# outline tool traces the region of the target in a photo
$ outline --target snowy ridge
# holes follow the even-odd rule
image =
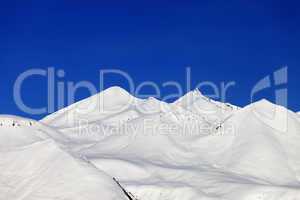
[[[1,144],[3,149],[34,145],[39,148],[43,148],[44,155],[53,155],[57,152],[66,156],[62,159],[66,166],[71,165],[69,169],[60,168],[61,171],[68,170],[75,176],[86,177],[95,181],[84,183],[77,192],[67,194],[77,195],[88,199],[99,198],[99,192],[93,190],[94,185],[104,190],[100,192],[107,195],[100,198],[109,200],[135,198],[142,200],[193,200],[197,199],[210,200],[293,200],[300,197],[300,123],[298,114],[264,100],[259,101],[242,108],[226,103],[217,102],[206,97],[197,90],[192,91],[173,103],[169,104],[153,98],[141,99],[132,96],[121,88],[112,87],[92,97],[72,105],[47,117],[40,122],[28,121],[10,127],[0,126],[4,130],[1,134],[4,141],[14,141]],[[64,197],[62,193],[73,187],[71,174],[68,179],[62,176],[60,180],[70,181],[70,188],[58,189],[49,183],[52,188],[59,196]],[[78,161],[87,167],[80,167],[80,173],[71,169],[77,169]],[[3,119],[3,124],[12,124],[11,118],[7,119]],[[90,196],[82,196],[87,190]],[[66,196],[66,199],[73,199],[74,196]],[[85,121],[84,125],[80,124],[81,119]],[[101,105],[93,108],[89,105]],[[41,147],[40,143],[47,144]],[[41,160],[37,157],[35,162]],[[23,190],[20,194],[27,193]]]
[[[239,109],[237,106],[232,105],[228,103],[224,103],[215,101],[206,97],[197,89],[195,90],[190,92],[175,102],[174,103],[174,104],[182,107],[196,114],[200,115],[204,118],[210,123],[216,125],[221,123],[233,113]]]
[[[51,124],[56,127],[63,127],[67,128],[72,127],[78,125],[78,119],[82,120],[93,121],[98,121],[103,119],[106,117],[120,113],[127,109],[134,104],[140,100],[130,95],[128,92],[121,88],[117,87],[111,87],[104,91],[91,97],[78,102],[71,105],[53,114],[48,116],[41,121],[46,124]]]

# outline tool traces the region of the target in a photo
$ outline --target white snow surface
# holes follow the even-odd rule
[[[94,96],[74,104],[48,116],[39,122],[10,116],[0,117],[0,167],[1,171],[0,178],[0,199],[68,199],[85,200],[89,199],[114,200],[128,198],[112,178],[118,180],[123,188],[140,200],[300,200],[300,126],[299,115],[282,107],[263,100],[251,104],[243,108],[209,99],[196,90],[190,92],[175,102],[170,104],[152,98],[146,99],[138,99],[119,87],[112,87]]]
[[[0,200],[52,200],[56,199],[73,200],[81,200],[85,199],[96,200],[102,199],[113,200],[129,200],[115,181],[107,174],[78,156],[71,153],[65,148],[68,141],[63,135],[35,121],[13,116],[6,116],[2,115],[0,119]]]

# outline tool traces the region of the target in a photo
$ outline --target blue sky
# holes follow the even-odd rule
[[[0,112],[4,114],[15,114],[39,119],[46,114],[30,116],[19,109],[13,101],[13,84],[20,73],[31,68],[43,68],[52,67],[65,70],[66,76],[62,81],[75,81],[87,80],[98,85],[99,78],[98,73],[100,69],[118,68],[130,74],[137,84],[149,80],[161,84],[166,81],[173,80],[185,84],[185,68],[190,65],[192,72],[192,86],[202,81],[211,81],[215,83],[233,81],[238,84],[229,91],[227,100],[235,104],[242,106],[250,103],[250,92],[255,83],[265,76],[285,65],[289,66],[288,93],[289,91],[288,107],[293,110],[300,110],[299,75],[300,77],[300,15],[298,9],[300,5],[297,1],[269,1],[247,0],[225,1],[100,1],[93,0],[81,1],[76,0],[68,1],[37,1],[12,1],[2,2],[0,10],[0,67],[1,71],[0,86]],[[29,106],[38,107],[46,104],[46,84],[44,79],[38,77],[26,82],[23,88],[24,92],[24,99]],[[104,83],[108,86],[115,85],[126,87],[126,83],[117,77],[111,77]],[[81,99],[90,95],[85,91],[79,91],[75,98]],[[265,91],[260,96],[273,100],[272,91]],[[166,95],[172,92],[162,87],[162,92]],[[152,93],[151,89],[145,89],[143,93]]]

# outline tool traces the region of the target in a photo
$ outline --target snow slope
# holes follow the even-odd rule
[[[125,93],[126,99],[133,99],[125,110],[112,114],[97,113],[96,117],[102,121],[95,121],[88,111],[83,115],[72,117],[75,121],[83,118],[90,122],[86,125],[68,128],[59,125],[61,118],[54,114],[41,121],[56,128],[71,141],[66,145],[75,154],[84,156],[98,168],[118,179],[125,188],[140,199],[147,200],[159,200],[163,199],[182,200],[207,199],[224,200],[278,200],[297,199],[300,195],[300,134],[300,126],[297,114],[263,100],[242,108],[208,99],[197,90],[191,92],[172,104],[167,104],[154,99],[142,100],[131,96],[122,89],[114,87],[103,92],[107,97],[103,101],[110,101],[111,96],[120,97]],[[74,111],[72,106],[60,111],[63,116]],[[120,107],[124,104],[124,100],[113,103],[113,107]],[[152,112],[141,112],[140,105]],[[92,100],[88,99],[78,104],[83,104]],[[107,110],[113,110],[108,105]],[[104,96],[101,92],[98,96]],[[71,125],[75,123],[71,120]]]
[[[130,95],[128,92],[118,87],[112,87],[108,89],[87,99],[78,102],[73,104],[68,107],[61,110],[43,119],[42,122],[53,125],[51,127],[68,128],[80,125],[80,121],[97,122],[101,122],[105,118],[111,117],[119,114],[125,112],[133,105],[140,100]]]
[[[174,104],[182,107],[204,117],[209,123],[214,124],[218,124],[225,120],[227,118],[239,108],[228,103],[223,103],[215,101],[206,97],[197,89],[188,93],[184,96],[177,100]]]
[[[295,200],[300,198],[300,123],[298,114],[264,100],[259,101],[242,108],[226,103],[217,102],[206,97],[198,90],[192,91],[173,103],[169,104],[153,98],[145,99],[135,98],[121,88],[113,87],[87,99],[81,101],[46,117],[41,123],[29,120],[21,120],[15,117],[3,116],[0,122],[1,143],[0,170],[6,172],[0,182],[0,193],[15,199],[26,197],[28,199],[43,199],[42,194],[48,194],[47,199],[97,199],[126,199],[127,190],[140,200]],[[20,166],[24,166],[18,175],[12,176]],[[116,184],[111,177],[116,178],[121,184]],[[11,189],[20,182],[17,190]],[[122,186],[126,191],[122,191]]]
[[[56,139],[64,144],[68,142],[61,134],[35,121],[13,116],[0,116],[0,200],[15,200],[19,199],[30,200],[62,199],[67,200],[81,200],[86,199],[97,200],[101,199],[114,200],[118,199],[129,200],[122,190],[111,177],[91,164],[76,156],[72,155],[60,144],[55,142]]]

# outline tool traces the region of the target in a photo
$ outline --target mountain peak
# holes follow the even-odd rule
[[[130,95],[126,90],[118,86],[114,86],[110,87],[101,92],[100,95],[103,91],[104,94],[121,95]]]
[[[262,99],[257,101],[252,103],[253,104],[248,105],[247,107],[251,108],[251,109],[268,111],[274,110],[274,108],[275,108],[279,105],[274,104],[268,100],[264,98]]]
[[[174,102],[175,105],[180,105],[185,107],[186,106],[191,104],[197,99],[204,96],[200,91],[198,88],[195,89],[188,92],[183,96]]]
[[[194,94],[202,95],[203,97],[203,95],[199,88],[195,88],[192,92],[196,93]]]
[[[267,105],[274,105],[272,102],[264,98],[256,102],[256,104]]]

